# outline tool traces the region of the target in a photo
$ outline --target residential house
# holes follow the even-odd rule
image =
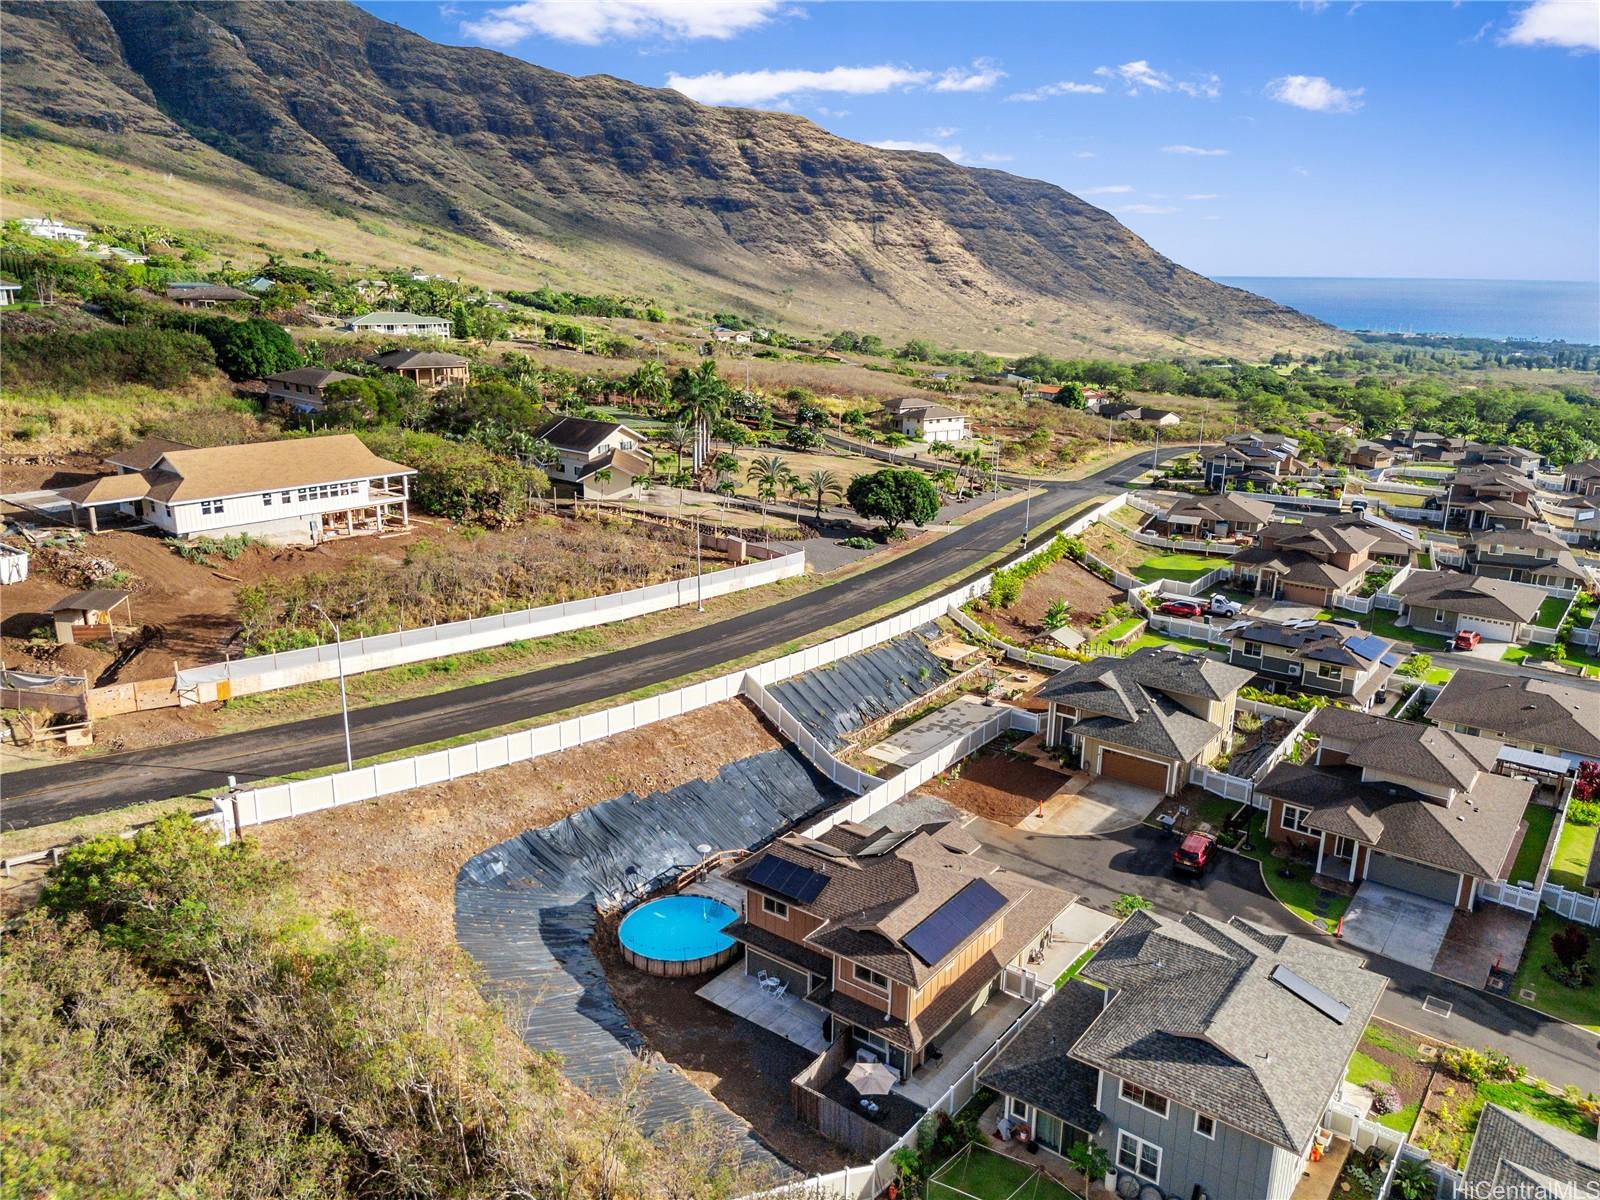
[[[428,336],[444,338],[450,337],[452,332],[452,322],[446,318],[389,310],[382,310],[349,319],[346,323],[346,330],[360,333],[402,336]]]
[[[909,438],[931,444],[960,442],[967,438],[966,418],[962,413],[942,405],[923,400],[905,400],[893,407],[891,411],[898,431]]]
[[[1245,433],[1225,436],[1220,445],[1205,452],[1201,458],[1206,486],[1216,492],[1250,483],[1265,487],[1273,486],[1285,475],[1292,474],[1301,468],[1299,440],[1281,434]]]
[[[1267,834],[1271,840],[1315,852],[1315,873],[1352,883],[1371,881],[1471,911],[1482,883],[1504,880],[1520,844],[1524,813],[1535,785],[1494,771],[1503,745],[1492,739],[1331,706],[1318,711],[1306,728],[1317,740],[1316,756],[1308,766],[1281,761],[1255,788],[1268,802]]]
[[[1499,464],[1481,464],[1461,468],[1454,474],[1440,503],[1445,527],[1458,526],[1469,531],[1493,528],[1524,528],[1541,519],[1535,500],[1536,490],[1534,483],[1514,468]]]
[[[1272,521],[1274,509],[1269,502],[1252,498],[1237,492],[1205,495],[1186,495],[1173,502],[1164,513],[1152,517],[1144,526],[1145,531],[1165,536],[1175,535],[1194,540],[1217,538],[1249,538]]]
[[[1302,520],[1301,529],[1357,529],[1378,539],[1367,548],[1369,559],[1391,565],[1407,565],[1416,563],[1422,551],[1422,542],[1417,530],[1375,515],[1368,510],[1336,513],[1307,517]]]
[[[118,472],[59,492],[71,505],[74,522],[86,513],[91,530],[98,530],[97,512],[108,508],[135,516],[167,534],[183,538],[245,534],[271,541],[319,543],[326,539],[409,527],[409,482],[413,468],[376,457],[354,434],[336,435],[198,449],[151,439],[111,461]]]
[[[1518,446],[1469,442],[1465,446],[1461,460],[1462,466],[1491,465],[1504,466],[1529,479],[1533,479],[1544,459],[1538,452]]]
[[[19,220],[22,231],[31,236],[48,240],[70,242],[85,247],[89,239],[88,231],[67,225],[53,218],[25,217]]]
[[[1181,422],[1178,413],[1153,407],[1120,403],[1106,403],[1102,402],[1092,411],[1109,420],[1134,420],[1156,425],[1163,428],[1175,426]]]
[[[778,838],[727,873],[746,890],[743,917],[725,931],[745,946],[745,973],[775,976],[827,1016],[829,1041],[849,1037],[858,1051],[883,1061],[907,1080],[924,1064],[931,1048],[948,1038],[989,1001],[1006,966],[1023,966],[1029,953],[1047,946],[1055,922],[1075,901],[1071,895],[1012,872],[976,855],[977,841],[955,822],[935,822],[909,830],[875,829],[847,821],[814,839],[795,834]]]
[[[1223,922],[1191,912],[1180,920],[1144,911],[1131,915],[1073,979],[1026,1024],[978,1078],[1001,1095],[1006,1116],[1025,1123],[1059,1173],[1071,1179],[1074,1170],[1062,1160],[1073,1145],[1091,1140],[1105,1149],[1111,1169],[1102,1184],[1111,1195],[1238,1200],[1290,1200],[1300,1184],[1350,1063],[1387,983],[1383,976],[1366,970],[1360,959],[1317,941],[1266,930],[1235,916]]]
[[[1396,450],[1377,441],[1363,440],[1356,443],[1347,456],[1347,465],[1362,470],[1388,469],[1397,462]]]
[[[618,498],[636,495],[641,483],[648,480],[653,470],[653,458],[640,448],[645,440],[639,433],[622,424],[562,415],[551,418],[534,431],[533,438],[550,443],[557,453],[556,460],[544,465],[552,482],[570,486],[587,499]]]
[[[1087,388],[1082,389],[1085,407],[1089,412],[1098,412],[1101,406],[1112,398],[1112,393],[1105,389]]]
[[[1536,1200],[1554,1200],[1558,1197],[1591,1197],[1600,1195],[1600,1140],[1546,1123],[1533,1116],[1515,1112],[1490,1102],[1481,1111],[1459,1194],[1470,1197],[1524,1197]]]
[[[1396,431],[1383,440],[1394,447],[1407,451],[1412,458],[1418,461],[1443,462],[1459,462],[1465,452],[1466,444],[1465,439],[1415,428]]]
[[[1363,524],[1311,521],[1300,523],[1275,522],[1264,527],[1257,536],[1256,545],[1234,555],[1228,562],[1234,586],[1257,594],[1321,608],[1331,607],[1336,594],[1355,589],[1373,563],[1371,551],[1382,539]]]
[[[1588,587],[1591,582],[1590,572],[1574,556],[1565,543],[1551,535],[1528,529],[1492,529],[1464,540],[1462,544],[1466,551],[1466,570],[1476,575],[1545,587],[1571,589]]]
[[[748,344],[752,341],[750,332],[743,330],[736,330],[720,325],[714,327],[711,331],[711,337],[715,342],[730,344]]]
[[[1457,670],[1426,711],[1428,720],[1462,734],[1491,736],[1512,747],[1542,755],[1562,757],[1573,763],[1585,760],[1600,761],[1600,693],[1555,679],[1521,677],[1470,669]]]
[[[1547,596],[1543,590],[1530,585],[1449,571],[1416,571],[1400,582],[1393,592],[1403,601],[1401,624],[1408,623],[1412,630],[1452,638],[1458,631],[1477,631],[1485,640],[1497,642],[1526,642],[1528,626],[1534,623]]]
[[[402,348],[368,355],[363,360],[384,370],[410,379],[423,389],[437,389],[453,385],[465,385],[470,382],[470,362],[465,357],[448,352],[422,351]]]
[[[1255,672],[1256,684],[1276,690],[1313,693],[1343,699],[1365,710],[1388,681],[1399,661],[1390,641],[1349,626],[1321,621],[1297,621],[1284,624],[1265,621],[1241,624],[1232,631],[1228,662]]]
[[[1101,403],[1094,411],[1100,416],[1112,421],[1137,420],[1141,418],[1141,409],[1138,405],[1122,402],[1113,402],[1109,403]]]
[[[1053,402],[1057,400],[1062,389],[1061,385],[1051,384],[1033,384],[1023,394],[1023,399],[1030,401],[1048,401]]]
[[[1314,412],[1306,415],[1304,422],[1307,427],[1326,436],[1357,437],[1361,429],[1358,424],[1347,418],[1323,412]]]
[[[1179,425],[1181,418],[1176,412],[1146,406],[1142,406],[1139,411],[1138,419],[1144,423],[1153,424],[1161,428],[1168,428]]]
[[[303,367],[263,377],[269,402],[285,405],[294,412],[315,413],[322,411],[325,403],[323,391],[328,384],[357,377],[346,372],[316,367]]]
[[[8,307],[17,304],[20,300],[22,284],[0,275],[0,308]]]
[[[1069,757],[1091,773],[1172,794],[1187,786],[1189,767],[1209,763],[1223,749],[1232,730],[1239,688],[1251,680],[1252,672],[1205,655],[1149,646],[1123,658],[1097,658],[1065,669],[1045,683],[1036,696],[1049,703],[1044,733],[1046,746],[1065,748]]]
[[[1571,494],[1600,498],[1600,458],[1571,463],[1562,468],[1563,492]]]
[[[165,291],[167,298],[183,308],[210,308],[222,303],[256,300],[253,294],[232,287],[197,282],[193,283],[172,283],[167,285]]]

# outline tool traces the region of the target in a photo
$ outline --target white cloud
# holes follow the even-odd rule
[[[1161,92],[1176,92],[1196,98],[1213,99],[1221,94],[1221,78],[1213,73],[1201,73],[1186,81],[1178,81],[1166,72],[1153,68],[1147,60],[1135,60],[1116,67],[1102,66],[1095,68],[1094,75],[1121,83],[1129,95],[1137,95],[1142,90]]]
[[[1105,88],[1098,84],[1069,81],[1062,81],[1041,86],[1030,91],[1015,93],[1006,97],[1007,101],[1037,102],[1054,96],[1084,94],[1104,94]]]
[[[831,92],[858,95],[882,93],[900,87],[925,83],[932,77],[930,72],[883,64],[863,67],[837,67],[826,70],[758,70],[726,74],[719,71],[696,76],[668,75],[666,86],[706,104],[761,104],[798,92]]]
[[[980,58],[973,61],[970,68],[951,67],[945,70],[933,85],[932,90],[939,92],[969,93],[989,90],[1007,75],[993,59]]]
[[[1080,159],[1092,159],[1096,157],[1095,152],[1089,151],[1079,151],[1074,153],[1073,157]]]
[[[1338,87],[1322,76],[1289,75],[1269,81],[1265,93],[1274,100],[1309,111],[1339,113],[1352,112],[1361,107],[1364,88],[1348,89]]]
[[[1302,166],[1295,166],[1291,169],[1295,175],[1302,177],[1308,177],[1312,174],[1310,170]]]
[[[1187,194],[1182,198],[1187,201],[1196,202],[1214,201],[1221,198],[1221,194],[1209,193],[1199,193],[1197,194]]]
[[[1137,203],[1118,207],[1115,211],[1120,214],[1139,215],[1164,215],[1174,213],[1178,211],[1177,207]]]
[[[1105,185],[1088,188],[1073,189],[1078,196],[1087,196],[1121,194],[1131,193],[1136,189],[1131,185]]]
[[[877,148],[898,151],[907,151],[939,154],[953,161],[961,161],[964,157],[963,147],[958,144],[947,144],[930,142],[892,139],[885,139],[868,143]]]
[[[1212,157],[1228,156],[1231,152],[1226,149],[1200,147],[1184,144],[1167,145],[1162,148],[1165,153],[1191,156]]]
[[[1600,9],[1590,0],[1536,0],[1516,13],[1514,24],[1501,40],[1502,44],[1526,46],[1553,46],[1583,51],[1600,51]]]
[[[977,156],[977,162],[989,164],[1004,163],[1013,161],[1014,156],[1009,154],[997,153],[983,153]]]
[[[1218,221],[1223,220],[1221,216],[1217,214],[1202,214],[1201,219],[1205,221]]]
[[[1331,0],[1299,0],[1299,8],[1303,11],[1319,14],[1324,11],[1330,6]]]
[[[584,0],[580,4],[562,0],[523,0],[519,3],[488,9],[481,17],[461,23],[462,34],[495,46],[509,46],[535,34],[591,46],[615,38],[708,38],[725,40],[768,23],[781,9],[781,0]]]
[[[942,126],[935,128],[931,131],[934,137],[942,140],[949,139],[959,132],[959,127]]]

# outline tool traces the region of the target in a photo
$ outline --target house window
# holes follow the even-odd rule
[[[283,491],[280,495],[281,503],[286,505],[291,502],[291,492],[287,491]]]
[[[789,906],[785,903],[766,896],[762,896],[761,908],[764,913],[771,915],[781,920],[787,920],[789,916]]]
[[[1214,1119],[1206,1114],[1196,1112],[1195,1117],[1194,1132],[1199,1136],[1211,1140],[1215,1140],[1216,1134],[1216,1128]]]
[[[200,504],[201,515],[212,515],[221,514],[224,510],[223,500],[202,500]]]
[[[1154,1183],[1159,1182],[1160,1161],[1162,1152],[1161,1148],[1125,1131],[1118,1131],[1117,1163],[1120,1168]]]
[[[1446,618],[1446,613],[1442,610],[1434,610],[1434,622],[1437,624],[1443,624]]]
[[[889,992],[889,979],[881,973],[857,963],[852,963],[853,979],[885,993]]]
[[[1294,805],[1284,804],[1282,810],[1280,825],[1283,830],[1290,832],[1309,835],[1311,833],[1306,824],[1311,812],[1310,809]]]
[[[1261,658],[1262,650],[1260,644],[1245,641],[1241,652],[1244,657]]]
[[[273,506],[273,495],[270,491],[262,494],[261,498],[263,506]]]
[[[1336,679],[1340,677],[1342,673],[1341,669],[1338,665],[1325,663],[1318,666],[1318,675],[1323,678],[1329,678]]]
[[[1122,1080],[1120,1084],[1120,1096],[1122,1100],[1164,1118],[1168,1115],[1168,1101],[1166,1097],[1148,1090],[1127,1080]]]

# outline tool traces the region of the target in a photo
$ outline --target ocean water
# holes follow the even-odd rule
[[[1216,277],[1218,282],[1246,289],[1348,330],[1438,334],[1467,337],[1514,338],[1600,344],[1600,282],[1304,277]]]

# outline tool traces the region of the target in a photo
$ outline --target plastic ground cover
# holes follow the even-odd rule
[[[827,666],[790,678],[768,689],[784,708],[830,749],[839,749],[850,732],[889,715],[943,684],[950,676],[945,663],[929,651],[927,638],[939,635],[936,625],[927,626]]]
[[[827,809],[850,797],[820,775],[792,748],[778,748],[732,763],[713,777],[642,797],[629,793],[582,810],[551,825],[523,833],[475,856],[462,867],[456,882],[457,941],[482,968],[490,996],[504,1003],[516,1031],[531,1048],[559,1053],[565,1071],[579,1086],[602,1092],[614,1088],[643,1043],[618,1006],[590,944],[599,900],[616,901],[651,891],[653,885],[702,860],[701,844],[716,850],[757,846],[805,817]],[[699,1112],[740,1134],[743,1158],[791,1176],[794,1172],[759,1142],[746,1124],[674,1069],[651,1069],[640,1091],[640,1121],[646,1133]]]

